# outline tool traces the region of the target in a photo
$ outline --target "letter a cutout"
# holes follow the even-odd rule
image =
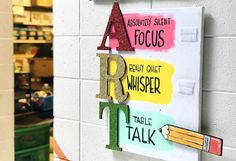
[[[112,36],[112,37],[117,39],[119,43],[119,45],[117,48],[118,51],[134,51],[134,48],[132,47],[130,42],[129,39],[126,28],[122,13],[121,12],[118,2],[114,2],[113,6],[109,19],[105,32],[103,38],[101,45],[96,49],[101,50],[109,50],[112,48],[105,46],[106,42],[108,36]],[[112,27],[114,27],[115,32],[112,32]]]

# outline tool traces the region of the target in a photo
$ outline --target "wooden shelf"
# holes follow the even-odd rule
[[[14,3],[11,5],[15,6],[19,6],[31,8],[39,8],[50,9],[51,11],[52,7],[53,6],[46,6],[32,5],[26,5],[19,3]]]
[[[32,54],[18,54],[14,53],[14,58],[16,59],[20,59],[24,58],[29,59],[34,57],[34,55]]]
[[[51,27],[54,25],[52,24],[48,24],[40,23],[26,22],[21,22],[23,23],[19,22],[14,22],[14,24],[28,25],[31,26],[46,26]]]
[[[19,117],[31,115],[37,114],[37,112],[21,112],[23,113],[19,113],[15,114],[15,117]]]
[[[42,40],[14,40],[13,42],[16,44],[28,43],[31,44],[41,44],[52,43],[52,41]]]
[[[54,26],[51,24],[38,23],[26,22],[28,23],[23,23],[24,25],[28,25],[41,26]]]
[[[14,74],[30,74],[30,72],[14,72]]]
[[[13,1],[12,5],[14,6],[15,5],[16,6],[29,7],[32,5],[27,5],[20,3],[14,3]]]
[[[52,10],[52,6],[46,6],[32,5],[26,5],[28,6],[24,6],[22,7],[35,8],[39,8],[43,9]]]

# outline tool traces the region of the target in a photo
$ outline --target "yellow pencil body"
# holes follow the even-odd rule
[[[195,148],[200,149],[198,150],[203,150],[203,148],[204,136],[201,134],[195,133],[191,131],[183,129],[178,128],[173,126],[170,126],[169,129],[169,133],[167,139],[174,142]]]
[[[189,130],[171,125],[164,125],[160,130],[160,131],[166,140],[167,140],[180,144],[193,148],[200,150],[201,150],[217,155],[222,155],[223,140],[219,138],[213,137],[206,135],[200,134],[200,133]]]

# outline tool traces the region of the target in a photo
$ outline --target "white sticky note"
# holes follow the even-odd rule
[[[182,42],[197,42],[198,32],[197,28],[193,27],[186,27],[182,28],[180,32],[181,36],[180,37]]]
[[[192,95],[194,93],[194,89],[195,83],[194,81],[186,80],[182,80],[178,81],[178,93],[188,95]]]

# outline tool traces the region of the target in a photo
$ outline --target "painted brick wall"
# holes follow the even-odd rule
[[[13,54],[12,33],[12,19],[11,0],[0,0],[0,161],[14,161],[14,115],[13,88],[13,67],[12,58]]]
[[[99,0],[95,1],[83,0],[54,0],[54,21],[55,36],[54,40],[55,60],[54,68],[55,72],[55,108],[54,131],[55,137],[61,149],[69,160],[76,161],[157,161],[155,159],[123,152],[115,152],[105,149],[105,144],[108,140],[107,123],[107,119],[101,120],[98,119],[98,100],[94,97],[98,93],[99,67],[99,60],[96,56],[96,49],[102,38],[106,25],[113,1],[109,0]],[[236,160],[236,120],[236,68],[235,64],[236,60],[236,18],[235,14],[236,0],[134,0],[119,0],[122,9],[131,9],[140,8],[145,9],[169,7],[205,6],[206,10],[205,21],[204,67],[203,80],[203,107],[202,128],[203,132],[218,136],[224,138],[224,148],[223,157],[219,158],[208,154],[202,153],[202,161],[232,161]]]

